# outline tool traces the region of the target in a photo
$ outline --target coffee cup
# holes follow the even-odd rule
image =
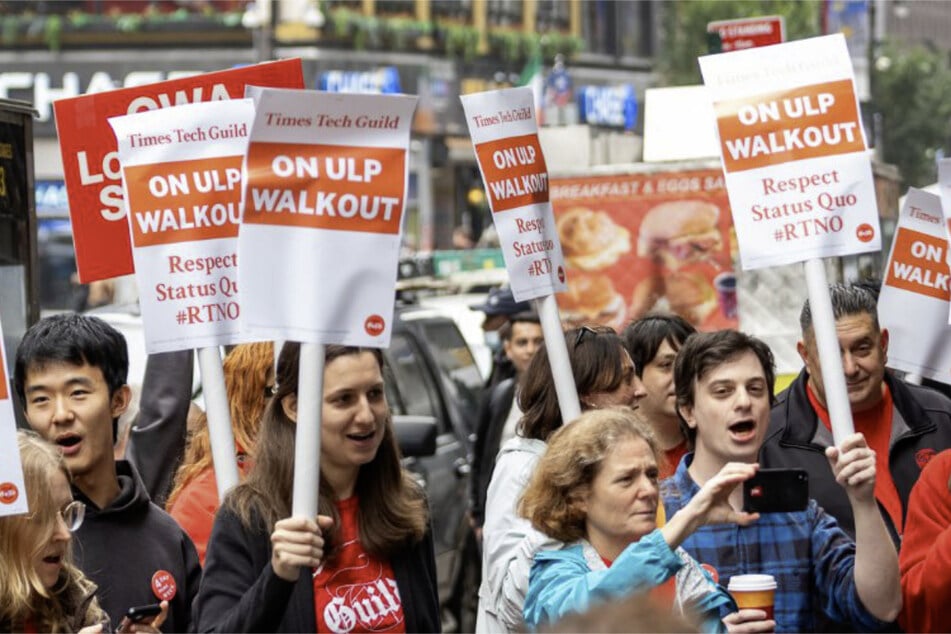
[[[735,319],[737,316],[737,298],[736,275],[731,271],[718,274],[713,281],[716,291],[719,305],[723,316],[729,319]]]
[[[774,619],[774,607],[775,591],[777,586],[774,576],[766,574],[746,574],[732,576],[729,581],[728,590],[735,600],[739,608],[759,609],[765,611],[768,619]]]

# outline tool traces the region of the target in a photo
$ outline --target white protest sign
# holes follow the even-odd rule
[[[891,367],[951,385],[951,328],[948,324],[949,308],[949,269],[947,261],[948,243],[946,225],[942,212],[941,199],[937,196],[911,187],[900,214],[878,302],[879,323],[889,331],[888,362]]]
[[[946,230],[946,237],[951,244],[951,159],[941,159],[937,161],[938,181],[938,188],[941,204],[942,214]],[[951,253],[949,253],[949,263],[951,263]],[[951,313],[949,313],[949,323],[951,323]]]
[[[298,90],[262,89],[255,92],[256,113],[245,164],[247,177],[245,209],[238,243],[240,288],[245,299],[242,309],[242,330],[254,338],[379,347],[388,347],[391,333],[402,220],[406,197],[411,123],[417,100],[416,96],[345,94]]]
[[[509,275],[512,292],[517,301],[524,301],[566,291],[564,260],[549,197],[548,172],[539,142],[533,94],[530,88],[523,87],[466,95],[461,97],[470,133],[485,184],[494,222]]]
[[[242,203],[242,165],[254,112],[253,102],[249,99],[189,104],[109,119],[116,135],[129,216],[133,254],[148,353],[153,353],[237,343],[239,338],[238,318],[240,314],[237,279],[237,239]]]
[[[7,372],[6,354],[4,350],[2,324],[0,324],[0,516],[28,513],[27,498],[21,460],[17,440],[16,423]]]
[[[716,116],[722,158],[743,269],[747,270],[826,257],[880,250],[878,214],[870,161],[867,154],[851,63],[843,35],[837,34],[770,46],[698,58]]]

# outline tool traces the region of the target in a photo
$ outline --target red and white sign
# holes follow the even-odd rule
[[[25,493],[23,471],[18,446],[13,404],[10,393],[5,350],[4,351],[2,324],[0,324],[0,516],[20,514],[28,512],[27,497]]]
[[[115,132],[129,213],[128,229],[131,234],[147,350],[154,353],[238,343],[240,306],[237,278],[237,238],[240,222],[243,188],[242,168],[255,108],[251,99],[236,99],[218,103],[203,102],[109,119]]]
[[[946,237],[951,244],[951,159],[946,159],[937,160],[938,181],[939,193],[946,230]],[[949,264],[951,264],[951,254],[949,254]],[[949,313],[949,323],[951,323],[951,313]]]
[[[376,347],[387,347],[390,341],[402,222],[407,190],[410,130],[417,97],[401,95],[366,95],[270,89],[251,89],[257,108],[245,165],[247,177],[245,208],[239,238],[239,285],[246,300],[242,308],[242,331],[251,338]]]
[[[910,372],[951,385],[951,327],[948,323],[950,302],[947,230],[940,197],[918,189],[910,188],[900,213],[878,303],[880,324],[890,333],[888,353],[889,366],[902,371]]]
[[[760,17],[716,21],[708,24],[707,33],[719,33],[722,52],[726,52],[766,46],[785,42],[785,25],[783,16],[766,16]]]
[[[266,63],[134,87],[58,100],[53,104],[68,195],[79,277],[83,283],[133,273],[133,265],[121,179],[121,172],[115,140],[108,123],[108,118],[183,104],[243,98],[246,85],[302,88],[303,84],[301,60],[293,59]]]
[[[873,178],[857,101],[851,63],[843,36],[838,34],[757,49],[698,58],[717,119],[721,154],[743,269],[747,270],[814,259],[880,250],[880,234]]]
[[[523,87],[465,95],[461,97],[473,143],[481,170],[514,297],[519,302],[563,292],[566,287],[565,266],[549,196],[549,176],[538,138],[533,94],[530,88]]]

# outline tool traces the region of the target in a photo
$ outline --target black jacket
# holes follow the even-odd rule
[[[194,608],[194,616],[199,632],[317,632],[312,574],[301,574],[297,582],[289,582],[277,576],[270,564],[271,554],[270,537],[262,525],[260,530],[249,531],[232,511],[222,507],[216,517],[205,562],[205,575]],[[391,560],[402,604],[406,632],[436,632],[441,631],[435,562],[432,535],[427,531],[425,538],[417,544],[403,550]]]
[[[481,409],[476,435],[470,479],[470,513],[474,521],[481,527],[483,521],[487,491],[501,443],[502,432],[513,403],[516,385],[516,378],[509,378],[496,385],[487,395]]]
[[[772,410],[769,430],[760,454],[760,461],[763,468],[798,467],[808,471],[810,497],[816,499],[820,506],[837,519],[841,527],[854,537],[855,533],[854,520],[846,492],[836,481],[823,450],[833,444],[832,434],[820,422],[805,392],[808,375],[805,368],[791,385],[780,394]],[[909,494],[927,461],[936,453],[951,447],[951,400],[934,390],[905,383],[886,372],[885,379],[893,399],[894,408],[889,455],[890,471],[902,504],[902,514],[906,515]],[[897,545],[899,536],[887,513],[883,512],[883,518]]]
[[[128,462],[119,460],[116,464],[120,488],[119,496],[104,509],[100,509],[77,489],[73,489],[74,496],[87,505],[84,522],[75,534],[74,549],[77,566],[98,586],[97,594],[101,606],[110,616],[115,629],[129,608],[159,602],[152,588],[153,575],[162,570],[171,573],[177,589],[171,601],[167,619],[161,629],[166,632],[183,632],[191,630],[191,606],[201,581],[201,570],[195,548],[191,540],[170,516],[151,502],[149,496],[137,474]]]

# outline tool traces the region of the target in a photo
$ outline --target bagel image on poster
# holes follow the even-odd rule
[[[568,271],[568,291],[557,296],[562,320],[568,327],[589,324],[608,325],[620,331],[628,322],[654,310],[678,313],[702,331],[738,327],[736,288],[734,272],[737,251],[728,198],[721,168],[699,168],[679,171],[629,172],[611,175],[551,177],[551,200]]]

